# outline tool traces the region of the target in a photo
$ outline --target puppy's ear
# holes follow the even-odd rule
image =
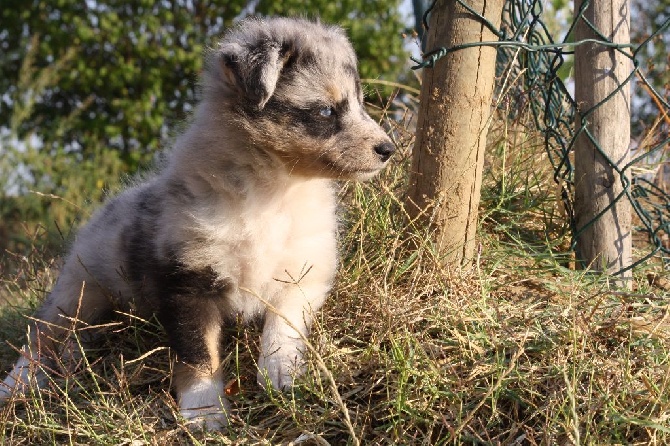
[[[274,92],[280,73],[287,58],[278,42],[267,40],[259,43],[256,47],[246,48],[236,43],[221,46],[219,56],[224,82],[239,94],[243,95],[246,105],[257,111],[262,110]]]

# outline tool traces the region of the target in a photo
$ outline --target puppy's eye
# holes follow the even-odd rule
[[[335,113],[334,108],[329,106],[330,107],[323,107],[318,110],[318,112],[321,117],[328,118],[334,116]]]

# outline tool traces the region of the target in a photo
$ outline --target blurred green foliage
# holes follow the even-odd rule
[[[630,34],[632,43],[640,44],[653,35],[658,34],[645,45],[641,47],[638,58],[645,75],[657,92],[667,101],[670,96],[670,55],[667,48],[670,43],[670,33],[657,33],[660,28],[670,17],[670,0],[631,0],[631,23]],[[632,123],[634,131],[639,134],[644,130],[651,128],[656,120],[661,114],[657,106],[653,102],[648,92],[642,88],[633,89],[635,97],[632,110]],[[670,126],[661,124],[658,141],[667,137],[670,132]]]
[[[407,28],[399,11],[400,0],[373,1],[357,0],[311,0],[307,2],[299,0],[259,0],[256,6],[256,12],[265,15],[320,17],[323,22],[339,24],[345,28],[360,60],[360,74],[363,79],[381,79],[395,81],[406,69],[405,59],[407,59],[401,36]]]
[[[315,0],[309,2],[285,1],[216,0],[207,2],[196,0],[52,0],[4,0],[0,14],[0,185],[0,249],[21,249],[22,240],[40,224],[46,225],[47,233],[60,237],[55,225],[66,232],[87,203],[103,200],[106,190],[117,189],[122,178],[150,163],[156,151],[170,135],[170,130],[185,120],[196,102],[198,93],[197,77],[202,67],[202,51],[235,22],[246,15],[294,15],[319,18],[326,23],[338,23],[347,30],[359,55],[362,77],[395,80],[406,60],[401,36],[404,26],[399,11],[399,0],[373,2],[364,0],[338,1]],[[52,238],[49,243],[60,244]]]
[[[103,0],[99,1],[63,0],[45,2],[38,0],[5,0],[1,13],[0,44],[3,54],[0,66],[0,90],[7,93],[1,97],[0,126],[5,126],[12,115],[14,97],[19,93],[16,81],[31,38],[36,35],[40,37],[34,56],[37,69],[47,66],[62,58],[70,48],[76,48],[77,55],[57,83],[44,90],[34,105],[33,113],[22,122],[19,135],[39,129],[39,136],[45,145],[60,145],[85,154],[101,145],[120,152],[125,164],[132,170],[159,146],[166,120],[183,118],[194,102],[196,79],[202,64],[202,53],[204,45],[231,23],[245,5],[245,1],[192,2],[188,1]],[[58,131],[62,118],[85,105],[81,117],[62,131]]]

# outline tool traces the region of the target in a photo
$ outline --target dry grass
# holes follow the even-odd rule
[[[410,234],[419,249],[409,249],[401,207],[406,159],[399,155],[394,166],[373,182],[347,186],[342,192],[344,227],[342,238],[343,261],[336,286],[310,337],[309,370],[291,393],[265,392],[255,382],[258,329],[230,326],[224,365],[233,404],[230,429],[220,434],[188,431],[169,392],[171,359],[161,327],[154,321],[140,321],[121,314],[120,323],[101,327],[102,339],[74,372],[54,371],[49,389],[0,410],[0,443],[11,445],[53,444],[178,445],[184,444],[405,445],[474,444],[530,445],[579,444],[670,444],[670,320],[667,295],[638,279],[634,293],[613,292],[600,280],[564,267],[569,258],[559,251],[565,242],[550,184],[538,166],[542,157],[534,138],[522,137],[508,148],[509,134],[494,126],[493,147],[484,189],[481,255],[472,267],[448,272],[439,265],[424,234]],[[5,304],[0,317],[0,331],[5,342],[0,347],[0,369],[8,371],[17,354],[10,347],[21,345],[22,320],[53,282],[52,265],[37,251],[31,258],[18,259],[19,273],[4,277],[2,296],[19,306]]]

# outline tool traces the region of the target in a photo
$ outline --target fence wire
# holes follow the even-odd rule
[[[575,251],[577,236],[600,216],[577,229],[574,208],[574,166],[570,158],[577,136],[583,132],[588,133],[585,117],[602,104],[597,104],[591,109],[582,111],[581,126],[574,125],[578,107],[559,75],[559,71],[566,61],[566,56],[573,55],[575,46],[592,43],[615,49],[632,61],[633,71],[608,98],[613,97],[618,91],[637,77],[654,101],[662,116],[670,116],[670,104],[654,88],[641,68],[640,51],[653,39],[670,29],[670,18],[666,19],[655,33],[638,45],[613,43],[582,16],[590,4],[590,0],[584,1],[562,40],[556,41],[542,18],[544,8],[541,0],[506,0],[503,9],[501,27],[496,27],[462,0],[455,0],[498,37],[498,41],[468,43],[448,48],[435,48],[425,53],[422,60],[413,59],[417,64],[412,69],[430,68],[441,58],[452,52],[478,46],[489,46],[497,48],[497,75],[509,69],[511,61],[515,60],[514,69],[524,73],[523,95],[516,95],[528,101],[536,128],[544,137],[545,150],[554,171],[554,180],[559,186],[572,234],[571,249]],[[642,176],[632,177],[632,167],[643,165],[655,156],[662,162],[661,151],[670,144],[670,136],[666,136],[659,143],[635,157],[623,167],[619,167],[607,157],[599,143],[589,136],[595,147],[618,175],[624,190],[609,207],[621,200],[628,200],[641,223],[633,229],[648,237],[650,249],[631,265],[613,274],[620,274],[660,254],[666,263],[670,258],[670,196],[658,185]],[[574,41],[574,29],[580,20],[584,21],[598,38]],[[428,30],[428,17],[437,0],[427,10],[423,18],[424,26]]]

